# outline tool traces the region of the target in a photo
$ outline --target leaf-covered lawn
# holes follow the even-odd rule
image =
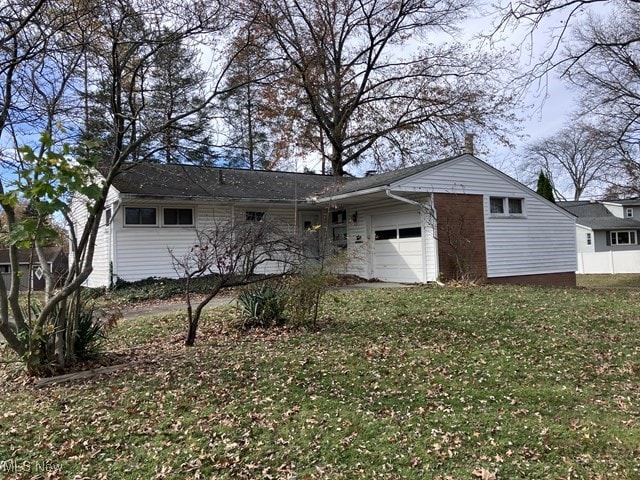
[[[134,355],[147,362],[135,370],[119,372],[85,382],[39,390],[26,386],[4,385],[0,404],[0,467],[9,478],[66,478],[176,478],[247,478],[350,479],[354,478],[551,479],[640,479],[640,290],[602,291],[507,287],[446,288],[419,287],[399,290],[374,290],[328,295],[322,310],[322,321],[317,331],[277,331],[237,334],[223,324],[234,312],[229,308],[207,319],[198,346],[187,350],[181,346],[184,318],[151,318],[121,323],[112,348],[145,344]],[[0,374],[7,383],[15,376],[14,367],[6,365]]]
[[[576,276],[578,286],[583,287],[629,287],[640,288],[640,274],[581,274]]]

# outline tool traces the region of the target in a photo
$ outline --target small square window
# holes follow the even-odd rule
[[[502,197],[490,197],[490,213],[499,214],[504,214],[504,198]]]
[[[628,208],[630,207],[626,208],[626,217],[631,218],[634,216],[633,213],[633,208]]]
[[[125,207],[125,225],[156,225],[156,208],[152,207]]]
[[[523,213],[522,200],[523,199],[517,198],[509,198],[508,201],[509,214],[516,214],[520,215]]]
[[[194,226],[193,217],[193,209],[189,208],[163,208],[163,219],[164,225],[175,226]]]
[[[246,211],[246,221],[251,222],[259,222],[263,220],[265,214],[264,212],[256,211]]]

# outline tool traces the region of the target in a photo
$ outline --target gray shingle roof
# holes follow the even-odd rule
[[[588,201],[573,201],[569,202],[557,202],[557,205],[561,207],[580,218],[585,217],[590,217],[613,216],[609,210],[605,206],[600,203]]]
[[[579,225],[583,225],[595,230],[627,229],[633,229],[635,230],[640,229],[640,222],[635,220],[616,217],[612,215],[609,217],[579,217],[576,221]]]
[[[384,173],[367,176],[363,178],[352,179],[344,183],[331,193],[336,194],[341,194],[350,193],[362,190],[366,190],[387,185],[403,179],[415,174],[425,171],[459,157],[459,156],[448,158],[418,165],[399,169]]]
[[[632,219],[615,217],[603,204],[589,201],[575,201],[571,202],[558,202],[558,205],[578,217],[576,223],[585,226],[595,230],[624,229],[640,229],[640,222]]]
[[[307,198],[334,189],[348,179],[312,174],[204,167],[189,165],[140,163],[126,168],[115,178],[113,185],[120,193],[146,197],[203,198],[231,200],[277,201],[290,202]]]
[[[458,157],[453,157],[445,159],[360,178],[338,177],[286,172],[206,167],[190,165],[142,163],[126,166],[113,182],[113,186],[123,194],[145,197],[202,198],[226,200],[281,201],[287,202],[304,200],[313,196],[319,197],[338,194],[350,193],[387,185],[429,169]]]

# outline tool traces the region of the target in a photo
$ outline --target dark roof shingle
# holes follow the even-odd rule
[[[290,202],[304,199],[333,189],[349,179],[311,174],[269,171],[218,168],[189,165],[140,163],[124,169],[114,180],[113,185],[120,193],[141,196],[187,198],[208,198],[226,200],[279,201]]]
[[[640,229],[640,222],[632,219],[615,217],[602,203],[587,201],[572,201],[570,202],[558,202],[558,205],[578,217],[576,223],[590,228],[594,230],[623,229]]]
[[[413,175],[430,169],[459,157],[459,156],[448,158],[408,167],[399,169],[392,171],[368,176],[361,178],[356,178],[346,182],[339,186],[336,190],[330,193],[337,194],[342,194],[351,193],[362,190],[366,190],[378,187],[385,186]]]

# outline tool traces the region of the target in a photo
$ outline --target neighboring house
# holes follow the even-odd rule
[[[301,232],[320,223],[338,246],[344,248],[353,259],[346,272],[370,279],[401,282],[426,282],[465,275],[496,283],[517,283],[575,285],[576,256],[575,217],[469,153],[452,158],[358,179],[293,173],[213,168],[167,164],[141,164],[124,171],[115,179],[107,200],[96,243],[94,270],[88,281],[89,286],[108,286],[117,279],[133,281],[149,277],[175,277],[169,249],[179,254],[188,251],[194,244],[195,230],[207,228],[217,219],[259,220],[264,217],[274,219]],[[73,199],[72,210],[75,220],[80,226],[86,218],[86,209],[81,199]]]
[[[36,291],[42,291],[45,287],[45,278],[36,253],[29,250],[18,250],[18,257],[19,269],[21,273],[20,278],[20,288],[23,289],[31,288]],[[44,247],[44,254],[57,282],[64,278],[68,270],[68,257],[61,247]],[[11,266],[8,249],[0,249],[0,272],[6,287],[10,289],[11,283]],[[30,264],[32,264],[32,275],[26,275]]]
[[[622,200],[558,202],[558,204],[577,217],[576,222],[576,234],[578,261],[578,273],[593,274],[634,273],[640,273],[640,198]]]

